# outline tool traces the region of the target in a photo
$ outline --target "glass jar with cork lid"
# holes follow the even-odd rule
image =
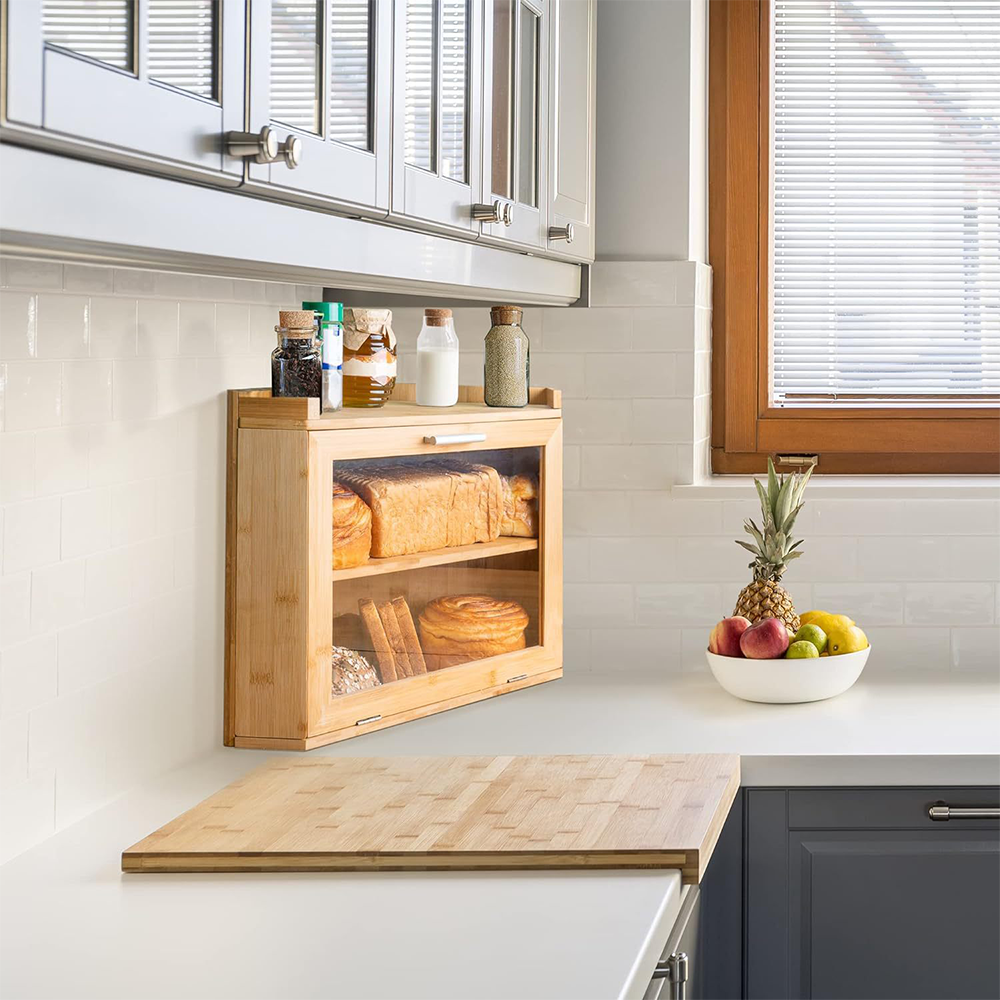
[[[321,397],[322,371],[320,350],[314,339],[317,328],[314,312],[302,310],[279,311],[279,324],[275,327],[278,343],[271,356],[272,383],[271,388],[273,397]]]
[[[485,340],[484,385],[484,400],[486,405],[498,407],[522,407],[528,404],[528,389],[530,377],[530,341],[521,326],[523,311],[520,307],[509,305],[497,305],[490,309],[492,325]]]
[[[348,407],[382,407],[391,396],[396,380],[396,338],[391,326],[392,310],[354,307],[343,309],[343,406]]]

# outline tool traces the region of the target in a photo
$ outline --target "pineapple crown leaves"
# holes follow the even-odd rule
[[[748,566],[754,571],[755,579],[763,578],[779,580],[788,562],[802,555],[798,549],[803,540],[792,541],[791,532],[797,516],[803,505],[802,496],[812,472],[812,466],[804,474],[792,473],[787,476],[777,474],[769,456],[766,490],[760,481],[754,480],[762,511],[762,528],[758,527],[750,517],[744,521],[744,529],[753,539],[753,544],[737,539],[737,544],[753,554],[755,558]]]

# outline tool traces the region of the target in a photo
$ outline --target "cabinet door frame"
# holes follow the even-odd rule
[[[391,215],[413,221],[421,228],[476,240],[480,232],[480,224],[472,218],[472,205],[479,201],[482,187],[482,164],[481,151],[483,139],[482,108],[483,100],[484,0],[467,0],[468,43],[467,96],[467,180],[463,183],[405,162],[406,33],[407,23],[407,0],[393,0],[393,34],[394,42],[392,94],[392,180]],[[435,142],[440,146],[440,115],[435,112]]]
[[[594,222],[596,179],[596,5],[595,0],[549,0],[550,68],[550,93],[548,127],[548,188],[549,227],[563,227],[571,223],[574,228],[574,243],[549,239],[547,230],[545,245],[551,254],[592,263],[595,256],[595,227]],[[564,48],[560,40],[560,30],[564,24],[563,15],[568,10],[578,13],[585,3],[587,9],[586,80],[582,88],[569,88],[575,98],[585,101],[584,120],[586,124],[586,196],[581,198],[559,189],[561,152],[559,137],[566,110],[560,100],[560,76],[564,62]]]
[[[492,87],[494,60],[493,43],[493,20],[494,8],[492,0],[484,0],[485,11],[483,77],[482,185],[480,201],[488,205],[495,201],[510,202],[513,210],[513,223],[509,226],[499,223],[481,223],[483,240],[501,245],[515,244],[537,250],[546,248],[549,219],[549,158],[548,147],[553,106],[553,93],[550,87],[551,33],[552,0],[515,0],[514,50],[511,155],[514,164],[512,174],[512,198],[507,198],[493,193],[492,163]],[[519,161],[517,142],[517,116],[520,108],[522,51],[519,42],[522,7],[528,8],[538,19],[536,156],[537,160],[537,206],[532,206],[517,200]]]
[[[272,0],[250,0],[249,73],[249,131],[257,132],[268,124],[277,131],[282,142],[288,135],[298,136],[303,145],[301,164],[290,170],[282,160],[272,164],[248,163],[246,188],[279,196],[284,200],[335,205],[355,215],[384,218],[389,208],[390,172],[390,136],[392,57],[392,10],[384,0],[369,0],[369,16],[372,20],[370,130],[373,149],[363,150],[328,139],[329,99],[330,5],[322,0],[322,32],[320,80],[322,134],[317,135],[270,117],[271,20]]]
[[[243,182],[244,162],[225,153],[224,132],[242,129],[244,120],[244,81],[245,3],[241,0],[220,0],[221,21],[215,35],[217,99],[207,99],[149,78],[146,54],[148,47],[148,0],[135,0],[135,72],[124,71],[43,41],[41,0],[4,5],[6,68],[4,83],[4,130],[32,133],[38,144],[61,151],[84,153],[90,158],[233,186]]]

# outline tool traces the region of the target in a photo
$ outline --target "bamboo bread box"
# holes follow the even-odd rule
[[[675,868],[687,883],[700,882],[740,784],[739,758],[733,755],[607,756],[602,755],[367,758],[278,758],[249,773],[122,853],[124,872],[201,872],[543,869],[574,868]]]
[[[224,743],[235,747],[306,750],[560,677],[562,670],[562,437],[560,392],[532,387],[528,405],[517,410],[486,407],[481,388],[460,387],[458,404],[443,409],[416,405],[413,384],[396,383],[391,400],[380,409],[346,409],[321,414],[318,398],[272,398],[268,389],[231,390],[228,395],[226,601]]]

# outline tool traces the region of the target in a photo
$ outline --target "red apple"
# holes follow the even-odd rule
[[[745,631],[752,625],[746,617],[737,616],[724,619],[713,628],[709,642],[709,651],[715,654],[733,657],[741,657],[740,640]]]
[[[740,638],[740,647],[745,657],[757,659],[775,659],[782,658],[789,645],[789,634],[784,622],[776,618],[767,618],[759,621],[743,632]]]

